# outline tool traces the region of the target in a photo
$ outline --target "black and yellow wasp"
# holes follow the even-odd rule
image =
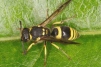
[[[45,58],[44,65],[46,62],[47,51],[46,46],[46,41],[48,41],[55,47],[61,51],[70,59],[70,57],[65,53],[67,52],[65,52],[59,47],[55,44],[52,42],[63,42],[69,44],[67,43],[72,44],[78,44],[75,42],[73,42],[73,40],[79,37],[79,33],[74,29],[70,27],[64,26],[55,26],[51,31],[50,29],[45,27],[53,18],[57,15],[65,8],[66,8],[66,7],[71,1],[72,0],[68,0],[63,4],[55,11],[50,15],[47,19],[37,26],[34,26],[30,28],[22,28],[22,24],[20,20],[20,23],[21,37],[22,44],[23,48],[24,48],[23,42],[26,42],[30,40],[33,40],[33,43],[29,45],[29,46],[26,51],[24,50],[24,54],[25,53],[31,49],[31,47],[40,41],[44,41],[45,56]]]

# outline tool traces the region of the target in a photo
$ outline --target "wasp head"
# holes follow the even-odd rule
[[[24,28],[22,31],[21,37],[21,41],[26,42],[30,40],[29,31],[29,29],[28,28]]]

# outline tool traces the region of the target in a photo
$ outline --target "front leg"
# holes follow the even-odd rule
[[[36,45],[36,43],[32,43],[32,45],[31,43],[27,49],[27,52],[30,50],[33,45]]]
[[[35,41],[29,45],[28,49],[27,47],[27,52],[31,49],[34,44],[35,46],[37,42],[40,41],[40,37],[39,37],[35,40],[37,41]]]
[[[26,55],[29,50],[30,50],[33,45],[36,45],[36,43],[31,43],[28,47],[26,51],[23,45],[23,48],[22,46],[23,52],[23,54]]]

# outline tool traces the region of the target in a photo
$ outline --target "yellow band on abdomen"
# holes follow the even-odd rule
[[[71,27],[70,30],[71,34],[70,32],[70,38],[67,40],[72,40],[73,36],[73,29]]]
[[[62,33],[61,28],[60,27],[56,27],[54,28],[58,29],[58,34],[56,35],[56,39],[61,39]]]
[[[69,39],[67,40],[73,40],[77,38],[78,37],[78,33],[75,29],[71,28],[70,29],[70,33],[71,31],[70,35],[71,35]]]

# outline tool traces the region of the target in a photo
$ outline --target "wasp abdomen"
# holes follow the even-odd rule
[[[75,29],[65,26],[56,26],[58,27],[54,27],[52,31],[51,36],[55,37],[57,39],[63,39],[72,40],[76,39],[79,35],[77,31]]]

